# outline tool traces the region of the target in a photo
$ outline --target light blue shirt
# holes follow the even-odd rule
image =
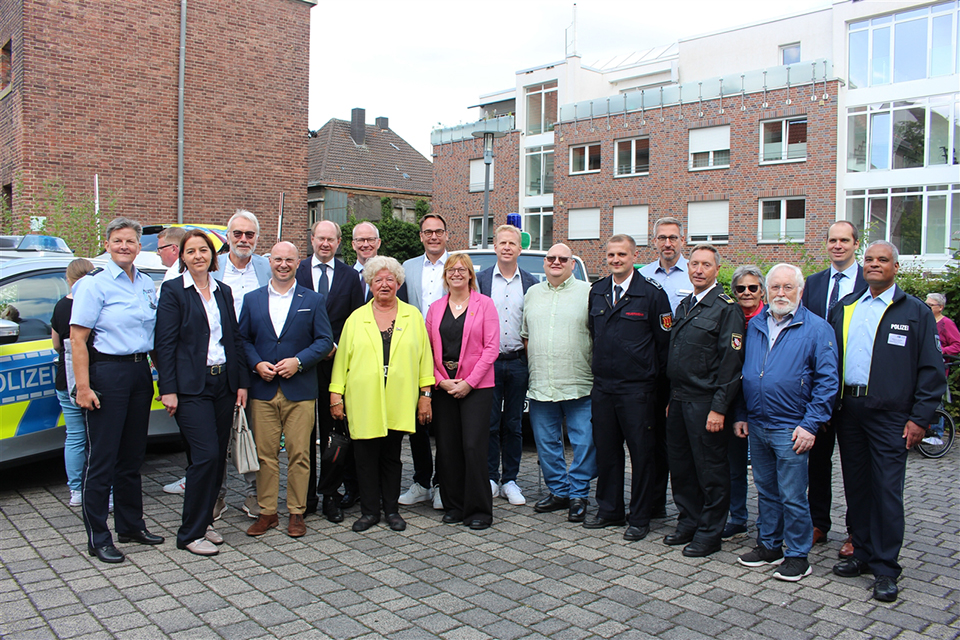
[[[868,386],[869,380],[873,349],[876,333],[885,310],[892,301],[896,288],[895,284],[875,298],[869,289],[865,293],[858,301],[848,328],[847,343],[844,350],[844,384],[852,386]]]
[[[682,300],[694,291],[688,275],[687,259],[681,255],[676,264],[667,271],[660,266],[659,259],[639,269],[641,275],[659,282],[666,293],[674,313]]]
[[[855,260],[845,271],[839,272],[831,265],[829,275],[825,308],[829,307],[832,291],[836,282],[834,279],[836,274],[843,272],[844,276],[839,282],[838,301],[853,292],[859,267],[858,263]]]
[[[71,317],[71,324],[90,328],[94,337],[93,348],[103,354],[120,356],[153,351],[157,303],[156,288],[152,279],[134,267],[135,276],[133,282],[120,267],[110,260],[102,271],[95,275],[83,278],[77,283]]]

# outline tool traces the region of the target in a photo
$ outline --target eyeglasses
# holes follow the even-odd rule
[[[661,242],[669,241],[675,243],[681,239],[678,235],[672,235],[668,236],[664,235],[658,235],[654,240]]]
[[[748,285],[736,285],[734,290],[738,293],[744,293],[747,289],[752,293],[756,293],[760,288],[760,284],[752,284]]]
[[[256,231],[246,231],[234,230],[232,233],[234,238],[238,240],[244,237],[249,240],[253,240],[256,235]]]
[[[160,246],[157,247],[157,252],[158,252],[170,247],[175,247],[178,245],[170,243],[172,244],[167,244]]]
[[[420,231],[420,234],[425,237],[429,237],[433,236],[440,237],[445,234],[445,229],[433,229],[429,230],[425,229]]]
[[[559,262],[561,265],[565,265],[571,258],[564,256],[553,256],[549,255],[545,257],[546,262],[551,263]]]
[[[376,242],[377,238],[373,237],[361,238],[354,237],[352,241],[361,244],[372,244]]]
[[[796,288],[796,285],[787,284],[783,285],[770,285],[770,292],[774,293],[778,292],[782,292],[786,294],[792,293]]]
[[[272,260],[273,263],[278,265],[283,264],[288,264],[293,265],[298,263],[298,258],[287,258],[273,257]]]
[[[463,267],[452,267],[454,268],[446,269],[447,273],[452,273],[462,275],[468,273],[468,269],[467,269]]]

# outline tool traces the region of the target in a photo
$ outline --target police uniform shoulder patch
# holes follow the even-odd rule
[[[646,276],[644,276],[645,280],[652,285],[659,289],[663,288],[661,284],[656,280],[650,277]]]
[[[664,313],[659,316],[660,324],[661,328],[665,331],[670,331],[672,327],[672,313]]]
[[[731,346],[733,349],[738,351],[742,349],[743,341],[743,335],[736,333],[731,333]]]
[[[720,293],[718,297],[722,300],[729,304],[735,304],[735,300],[725,293]]]

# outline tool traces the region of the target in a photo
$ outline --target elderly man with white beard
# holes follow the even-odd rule
[[[812,524],[807,497],[808,479],[808,453],[821,426],[830,419],[838,386],[838,351],[833,330],[827,322],[800,305],[804,282],[802,271],[794,265],[777,264],[766,275],[766,288],[769,304],[748,326],[745,341],[745,360],[742,371],[742,387],[745,406],[740,409],[734,431],[738,437],[749,437],[754,480],[759,496],[758,545],[751,551],[739,557],[739,563],[749,567],[780,565],[773,575],[780,580],[795,582],[812,573],[807,557],[812,544]]]

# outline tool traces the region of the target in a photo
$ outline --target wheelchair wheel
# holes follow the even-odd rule
[[[940,458],[946,455],[952,447],[956,436],[956,428],[953,419],[948,413],[941,409],[937,409],[935,418],[938,423],[928,428],[923,440],[916,447],[922,455],[928,458]],[[940,425],[942,425],[942,435],[938,435],[937,431]]]

